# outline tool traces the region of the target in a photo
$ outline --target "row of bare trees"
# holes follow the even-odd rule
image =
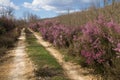
[[[103,4],[101,5],[107,6],[109,4],[114,4],[116,2],[120,1],[120,0],[92,0],[91,6],[92,5],[93,6],[102,7],[99,5]]]
[[[104,6],[108,5],[110,3],[114,5],[115,2],[119,2],[120,0],[103,0],[104,2]]]
[[[40,20],[40,17],[35,14],[31,13],[27,11],[26,10],[23,14],[24,21],[29,22],[35,22]]]

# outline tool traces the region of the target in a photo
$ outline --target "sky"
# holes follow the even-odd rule
[[[5,6],[9,6],[13,8],[15,13],[14,13],[17,18],[22,18],[24,14],[28,12],[33,14],[37,15],[42,18],[47,18],[54,17],[63,13],[69,12],[67,11],[69,10],[70,12],[81,11],[83,9],[88,8],[86,7],[90,6],[90,4],[92,0],[0,0],[0,7],[1,5]],[[1,6],[0,8],[1,10]]]

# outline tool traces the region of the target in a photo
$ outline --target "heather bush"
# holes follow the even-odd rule
[[[86,58],[86,62],[91,65],[95,66],[95,68],[103,73],[107,72],[108,69],[106,68],[111,67],[111,69],[115,66],[114,61],[117,55],[116,53],[119,51],[115,51],[119,49],[115,47],[119,46],[118,45],[119,43],[120,34],[119,36],[119,29],[120,31],[119,25],[115,25],[117,24],[112,21],[108,22],[107,22],[103,19],[100,18],[94,22],[94,25],[93,23],[89,23],[85,25],[82,32],[83,32],[82,41],[81,39],[82,46],[81,55],[85,57]]]
[[[11,19],[9,19],[5,17],[0,17],[0,30],[7,31],[9,31],[15,28],[15,22]]]
[[[12,47],[14,42],[17,41],[18,36],[20,35],[20,30],[19,32],[16,28],[0,36],[0,47],[4,46],[7,47]]]
[[[65,25],[58,23],[60,22],[54,21],[47,21],[49,20],[42,22],[37,23],[36,22],[37,26],[31,26],[29,27],[36,31],[36,29],[40,32],[43,37],[43,39],[48,41],[52,43],[53,43],[53,45],[59,48],[64,48],[68,49],[68,54],[74,56],[81,58],[81,62],[80,64],[84,65],[83,66],[87,64],[87,66],[91,67],[95,69],[95,72],[109,75],[111,73],[116,74],[116,75],[120,73],[115,73],[116,68],[117,64],[114,63],[119,56],[120,48],[120,26],[116,23],[115,23],[113,19],[109,20],[109,21],[103,17],[105,16],[100,15],[96,20],[92,21],[89,22],[82,26],[69,26],[69,27]],[[114,67],[114,71],[113,69]]]
[[[4,36],[0,37],[0,47],[4,46],[9,47],[11,47],[14,42],[15,41],[11,38],[5,36],[3,37]]]
[[[14,46],[15,40],[16,42],[19,35],[20,35],[20,31],[19,27],[16,27],[16,22],[14,20],[6,18],[7,17],[0,17],[0,57],[4,55],[8,48],[10,48]]]

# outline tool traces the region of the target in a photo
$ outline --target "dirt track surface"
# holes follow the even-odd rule
[[[72,80],[99,80],[97,76],[96,78],[95,76],[90,74],[88,70],[85,70],[80,67],[80,66],[70,62],[65,62],[63,58],[63,55],[57,50],[52,46],[51,47],[52,43],[51,45],[50,43],[43,40],[41,36],[37,33],[36,33],[29,29],[35,36],[37,38],[39,43],[46,48],[46,51],[47,49],[50,53],[50,54],[54,56],[61,65],[63,68],[67,76]]]
[[[24,47],[26,46],[25,43],[25,37],[24,28],[21,33],[21,37],[20,35],[19,39],[18,43],[17,43],[15,48],[14,49],[9,51],[7,55],[0,59],[1,63],[0,61],[0,80],[35,80],[33,71],[34,69],[32,63],[29,59],[25,51],[26,48]]]

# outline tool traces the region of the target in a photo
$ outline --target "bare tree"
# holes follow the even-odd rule
[[[26,23],[27,22],[28,14],[30,12],[26,11],[24,12],[23,13],[23,19]]]
[[[38,16],[34,14],[30,14],[29,19],[30,22],[35,22],[39,20],[39,17]]]
[[[6,15],[6,11],[4,6],[0,4],[0,15],[2,16]]]
[[[35,22],[39,20],[41,18],[39,17],[38,16],[27,11],[23,13],[23,17],[26,22]]]
[[[14,9],[11,7],[7,7],[7,15],[9,16],[13,16],[14,12]]]
[[[108,3],[108,0],[103,0],[104,1],[104,5],[105,7]]]
[[[0,5],[0,16],[4,16],[9,18],[13,18],[14,13],[14,9],[12,7],[8,6]]]

